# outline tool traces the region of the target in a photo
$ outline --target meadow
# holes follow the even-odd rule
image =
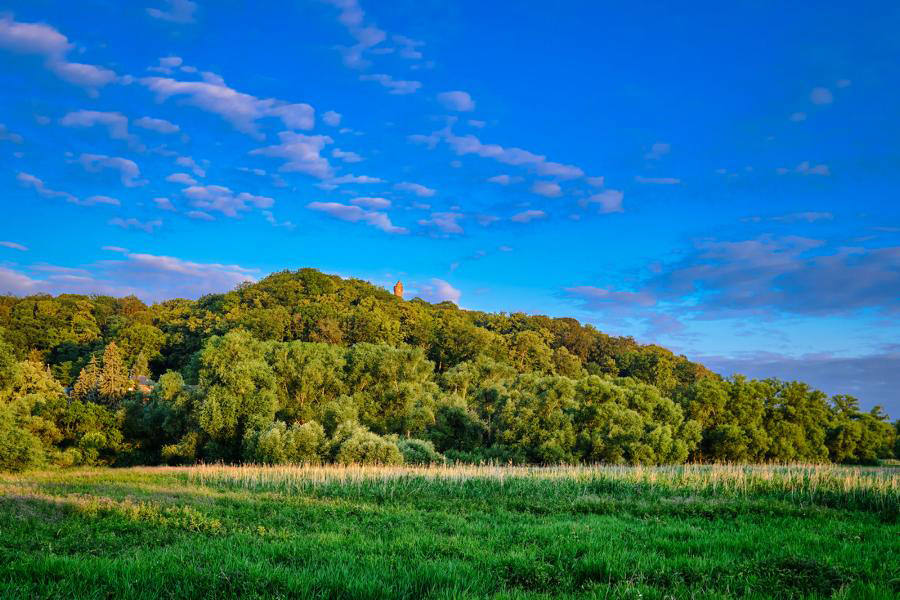
[[[722,598],[896,598],[900,591],[900,469],[823,466],[528,467],[488,466],[422,467],[324,466],[214,466],[79,469],[0,474],[0,598]]]

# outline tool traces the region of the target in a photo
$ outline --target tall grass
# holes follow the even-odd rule
[[[549,501],[555,498],[601,494],[652,499],[662,497],[692,495],[707,498],[747,499],[756,497],[773,498],[793,503],[874,510],[896,514],[900,505],[900,471],[889,469],[824,465],[690,465],[663,467],[585,466],[524,467],[491,465],[469,466],[388,467],[368,466],[241,466],[202,465],[191,467],[161,469],[173,471],[192,484],[292,494],[330,493],[340,488],[356,493],[385,494],[392,497],[404,494],[438,494],[443,492],[479,494],[494,489],[539,493]]]

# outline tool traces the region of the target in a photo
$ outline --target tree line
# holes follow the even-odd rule
[[[148,306],[136,298],[79,295],[0,297],[0,469],[15,470],[50,465],[188,464],[199,461],[282,463],[406,463],[463,462],[669,464],[691,461],[873,463],[899,455],[898,428],[879,407],[864,413],[853,396],[828,396],[803,383],[720,376],[659,346],[638,344],[631,338],[610,336],[573,319],[460,310],[450,302],[403,301],[372,284],[305,269],[274,274],[257,283],[194,300],[176,299]]]

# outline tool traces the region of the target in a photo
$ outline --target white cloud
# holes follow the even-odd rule
[[[350,34],[357,41],[355,45],[347,47],[339,47],[343,57],[343,61],[346,66],[352,68],[362,68],[368,66],[369,62],[364,57],[364,53],[381,43],[387,38],[386,32],[373,25],[364,25],[365,14],[356,0],[324,0],[340,10],[338,21],[345,26]]]
[[[527,210],[516,214],[509,218],[511,221],[519,223],[527,223],[533,220],[539,220],[547,217],[547,213],[541,210]]]
[[[814,104],[821,105],[833,103],[833,95],[831,91],[824,87],[815,87],[810,93],[810,101]]]
[[[554,182],[542,181],[538,181],[533,184],[531,190],[533,193],[547,197],[558,197],[562,195],[562,190],[559,184]]]
[[[484,128],[487,124],[485,121],[479,120],[470,119],[466,122],[472,127],[479,128]]]
[[[206,170],[191,157],[179,156],[175,162],[179,165],[191,169],[194,174],[199,177],[206,177]]]
[[[45,67],[61,79],[87,89],[91,95],[96,95],[96,89],[106,85],[116,79],[116,75],[113,71],[94,65],[70,62],[66,57],[73,47],[65,35],[50,26],[38,23],[26,23],[15,21],[10,15],[0,16],[0,48],[23,54],[37,55],[43,57]]]
[[[340,185],[347,184],[373,184],[384,183],[384,180],[379,178],[365,175],[360,175],[346,174],[341,176],[332,178],[317,185],[324,189],[333,189]]]
[[[398,54],[402,59],[415,60],[423,58],[423,55],[417,48],[425,45],[425,42],[417,40],[401,35],[393,35],[391,40],[400,46]]]
[[[420,197],[431,197],[436,194],[436,190],[417,183],[407,182],[401,182],[394,185],[395,189],[412,193]]]
[[[17,179],[22,185],[33,188],[40,196],[51,198],[56,197],[63,198],[69,202],[78,203],[78,198],[67,192],[59,191],[48,188],[42,180],[33,175],[23,172],[17,174]]]
[[[645,154],[645,158],[651,160],[658,160],[663,156],[670,153],[671,145],[667,143],[661,142],[655,142],[651,147],[651,151]]]
[[[807,120],[807,114],[804,112],[795,112],[790,115],[789,119],[794,122],[801,122]]]
[[[166,177],[165,179],[167,182],[186,185],[190,186],[199,183],[189,175],[184,173],[175,173]]]
[[[351,203],[374,209],[385,209],[391,207],[391,201],[387,199],[379,197],[358,197],[351,200]]]
[[[215,219],[213,216],[205,212],[201,211],[194,210],[189,212],[185,214],[190,218],[195,220],[210,221],[214,221]]]
[[[625,212],[622,204],[624,195],[622,191],[612,189],[608,189],[588,197],[585,203],[595,203],[600,204],[600,213],[608,213]]]
[[[361,156],[354,152],[344,151],[340,149],[336,148],[331,153],[333,157],[343,161],[347,163],[353,163],[360,162],[363,160]]]
[[[437,99],[446,109],[455,111],[466,112],[474,110],[475,104],[470,95],[464,91],[457,90],[455,91],[442,92],[437,95]]]
[[[418,221],[419,225],[436,229],[442,233],[447,234],[461,234],[465,232],[458,222],[465,215],[455,212],[437,212],[431,214],[429,219],[422,219]]]
[[[127,140],[131,137],[128,130],[128,119],[123,114],[116,112],[107,112],[88,110],[78,110],[66,114],[60,121],[61,125],[67,127],[91,127],[98,125],[105,127],[110,138],[114,139]]]
[[[259,196],[243,192],[236,194],[227,187],[216,185],[209,185],[205,186],[193,185],[183,190],[182,194],[190,201],[193,207],[207,211],[217,211],[229,217],[239,217],[238,213],[250,210],[250,205],[263,209],[267,209],[274,205],[274,198]]]
[[[186,96],[185,103],[220,116],[234,126],[237,130],[260,139],[264,137],[258,130],[256,121],[268,117],[279,118],[287,129],[311,129],[314,125],[315,111],[311,105],[303,103],[290,103],[273,98],[263,99],[241,92],[227,86],[222,78],[214,73],[203,72],[204,81],[182,81],[161,77],[147,77],[140,79],[140,83],[156,94],[157,101],[162,102],[174,96]]]
[[[108,224],[120,227],[124,229],[137,229],[145,232],[151,234],[162,225],[162,220],[156,220],[143,222],[135,218],[131,218],[125,219],[117,217],[110,220]]]
[[[408,229],[393,225],[390,219],[386,213],[374,211],[368,211],[354,205],[346,205],[334,202],[313,202],[306,205],[308,208],[315,211],[322,212],[338,219],[351,222],[362,222],[379,229],[387,233],[396,234],[404,234],[408,233]]]
[[[333,172],[328,160],[320,155],[325,145],[333,142],[331,137],[319,135],[311,136],[288,131],[283,131],[278,134],[281,143],[251,151],[250,154],[282,158],[286,161],[279,170],[283,172],[301,172],[322,179],[330,178]]]
[[[28,249],[27,247],[21,244],[10,241],[0,241],[0,246],[21,251],[27,251]]]
[[[166,74],[172,74],[175,68],[182,66],[183,62],[182,58],[177,56],[159,57],[157,66],[152,66],[147,68],[148,71],[159,72]]]
[[[458,304],[461,294],[459,290],[446,281],[438,278],[432,278],[427,283],[419,284],[418,296],[427,301],[433,303],[438,303],[448,301]]]
[[[417,81],[397,80],[393,79],[390,75],[384,74],[366,74],[359,77],[360,81],[373,81],[377,82],[384,87],[388,89],[390,94],[401,95],[414,93],[422,87],[422,83]]]
[[[493,183],[501,185],[508,185],[522,181],[522,177],[512,176],[505,174],[489,177],[486,181]]]
[[[680,184],[681,182],[680,178],[669,177],[646,177],[638,175],[634,178],[637,183],[647,184],[668,185],[673,185]]]
[[[22,144],[24,140],[23,136],[9,131],[7,127],[4,124],[0,123],[0,141],[9,141],[16,144]]]
[[[181,129],[176,125],[166,120],[148,117],[142,117],[133,121],[134,125],[163,134],[170,134],[178,132]]]
[[[180,24],[183,24],[195,22],[194,14],[197,8],[197,3],[190,0],[165,0],[169,6],[168,10],[164,10],[156,8],[147,8],[146,12],[152,17],[163,20]]]
[[[330,110],[322,114],[322,121],[326,124],[334,127],[339,126],[342,118],[342,114]]]
[[[162,210],[175,211],[176,209],[172,202],[168,198],[164,197],[158,197],[153,199],[153,202]]]
[[[104,169],[112,169],[119,172],[120,179],[122,184],[127,187],[138,187],[146,184],[148,180],[140,180],[140,171],[138,165],[132,160],[119,157],[112,157],[104,155],[86,154],[81,154],[78,161],[87,172],[96,173]]]
[[[572,165],[567,165],[559,163],[547,161],[543,161],[536,164],[536,170],[538,174],[546,176],[554,176],[563,179],[573,179],[583,177],[584,173],[579,167]]]
[[[605,184],[605,177],[601,176],[595,177],[585,177],[585,181],[592,186],[597,187],[603,187]]]
[[[841,79],[836,82],[836,87],[841,88],[845,88],[850,86],[852,82],[848,79]]]
[[[117,199],[104,195],[95,195],[89,197],[85,200],[79,203],[83,205],[88,206],[101,204],[115,206],[120,206],[121,202]]]
[[[813,165],[808,161],[804,161],[795,168],[795,172],[805,175],[818,175],[827,176],[831,174],[828,165],[824,164]]]

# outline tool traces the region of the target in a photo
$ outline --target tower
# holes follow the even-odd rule
[[[401,299],[403,299],[403,286],[402,282],[398,280],[396,284],[395,284],[393,288],[393,292],[395,296]]]

